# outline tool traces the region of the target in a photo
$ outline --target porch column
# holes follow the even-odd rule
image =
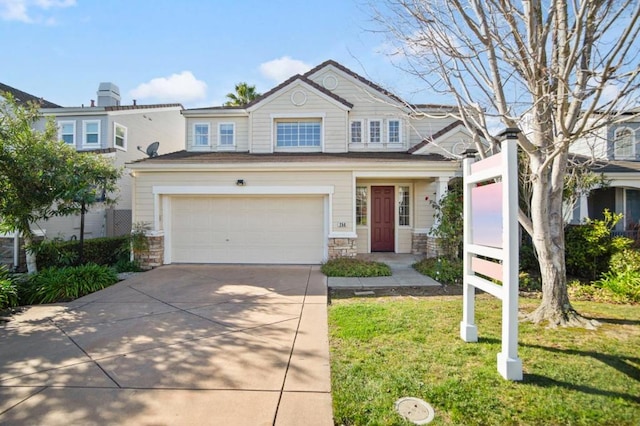
[[[446,193],[448,190],[449,177],[439,177],[437,183],[435,200],[439,203],[441,199]],[[439,221],[436,219],[433,226],[436,227],[439,225]]]
[[[585,219],[589,218],[588,217],[588,198],[587,194],[581,194],[578,201],[579,205],[579,223],[583,223]]]

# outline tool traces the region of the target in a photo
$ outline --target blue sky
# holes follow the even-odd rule
[[[2,46],[2,64],[0,68],[0,82],[64,106],[87,105],[94,99],[99,82],[110,81],[120,86],[123,104],[130,104],[134,98],[140,103],[181,102],[187,108],[220,105],[237,82],[244,81],[256,85],[259,92],[267,91],[293,74],[303,72],[328,59],[333,59],[412,102],[447,102],[432,97],[422,89],[424,85],[398,70],[382,52],[385,45],[384,35],[370,31],[376,28],[365,5],[358,0],[295,1],[270,0],[180,0],[0,0],[0,42]]]

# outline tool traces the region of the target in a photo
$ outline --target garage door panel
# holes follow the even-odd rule
[[[171,240],[172,262],[215,263],[321,263],[324,252],[324,201],[322,197],[174,197],[171,202]]]

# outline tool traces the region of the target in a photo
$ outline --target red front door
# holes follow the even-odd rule
[[[393,186],[371,186],[372,221],[371,232],[371,252],[394,252],[394,231],[395,227],[394,212],[395,191]]]

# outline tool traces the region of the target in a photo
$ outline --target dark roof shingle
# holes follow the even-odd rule
[[[19,105],[23,105],[29,102],[34,102],[38,104],[43,108],[60,108],[61,106],[48,101],[42,98],[35,96],[2,83],[0,83],[0,93],[8,92],[12,94],[16,100]]]

